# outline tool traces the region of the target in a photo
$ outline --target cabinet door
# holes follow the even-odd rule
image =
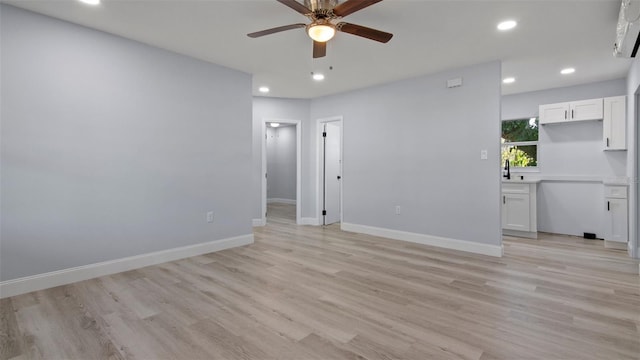
[[[606,210],[605,219],[605,233],[604,240],[611,241],[622,242],[626,243],[628,238],[628,218],[627,199],[619,199],[607,198],[605,201]]]
[[[567,121],[569,116],[569,103],[558,103],[556,104],[548,104],[539,106],[539,123],[542,124],[554,123]]]
[[[626,101],[625,96],[620,96],[618,97],[604,98],[603,127],[603,132],[604,150],[626,150]]]
[[[530,231],[530,203],[529,194],[515,194],[503,193],[502,196],[503,203],[502,208],[502,229],[524,231]]]
[[[570,114],[569,119],[572,121],[590,120],[594,120],[603,119],[603,98],[598,98],[600,99],[595,99],[579,101],[571,102],[570,105]]]

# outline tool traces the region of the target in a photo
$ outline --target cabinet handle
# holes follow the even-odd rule
[[[574,110],[571,110],[571,117],[573,120],[574,116]]]
[[[607,201],[607,211],[610,211],[610,201]]]
[[[506,204],[506,196],[503,195],[503,204]]]
[[[567,115],[568,113],[566,109],[565,112],[564,116],[565,120],[567,119]]]
[[[609,147],[609,139],[607,136],[606,141],[606,147]]]

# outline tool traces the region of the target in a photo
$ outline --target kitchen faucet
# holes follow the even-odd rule
[[[504,170],[507,172],[503,173],[503,177],[509,180],[511,178],[510,171],[510,163],[508,159],[505,161],[505,165]]]

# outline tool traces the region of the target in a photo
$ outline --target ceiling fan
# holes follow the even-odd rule
[[[301,28],[306,28],[307,33],[313,40],[313,58],[318,58],[326,56],[326,42],[332,38],[337,31],[343,32],[380,42],[386,43],[392,38],[393,34],[370,28],[358,25],[337,21],[344,17],[381,1],[383,0],[347,0],[339,4],[337,0],[304,0],[304,5],[296,0],[276,0],[312,20],[310,24],[301,23],[282,26],[248,34],[249,37],[254,38],[289,30]]]

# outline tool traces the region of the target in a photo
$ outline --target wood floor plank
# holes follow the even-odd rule
[[[267,226],[255,229],[255,244],[162,264],[5,299],[0,302],[0,359],[247,359],[312,360],[345,359],[466,359],[470,360],[551,359],[573,360],[630,359],[640,360],[640,280],[637,261],[627,258],[625,252],[604,248],[601,241],[542,233],[539,239],[504,238],[505,257],[497,258],[340,231],[339,226],[295,226],[295,205],[269,204]]]

